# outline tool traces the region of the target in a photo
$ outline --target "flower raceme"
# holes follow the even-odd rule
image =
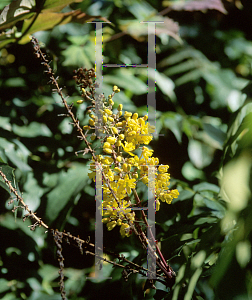
[[[160,209],[160,201],[170,204],[173,198],[178,198],[179,192],[175,189],[169,191],[170,179],[170,175],[168,172],[169,165],[159,165],[159,159],[152,156],[154,151],[147,147],[153,138],[151,134],[155,131],[153,127],[149,125],[147,114],[143,117],[139,117],[137,113],[123,112],[123,105],[119,104],[117,111],[113,110],[114,103],[112,99],[115,93],[121,92],[118,87],[114,85],[112,94],[108,96],[108,100],[104,97],[99,105],[98,112],[95,102],[92,108],[88,112],[90,118],[89,125],[85,125],[84,130],[98,130],[99,136],[91,135],[91,143],[97,138],[101,141],[103,153],[95,155],[92,160],[88,176],[95,181],[96,179],[97,166],[102,169],[104,178],[102,187],[103,197],[101,208],[103,219],[103,223],[106,223],[108,231],[120,225],[120,233],[122,237],[128,237],[131,232],[130,228],[133,226],[135,219],[135,214],[131,207],[135,204],[134,199],[137,185],[141,180],[147,187],[150,183],[149,172],[150,165],[154,171],[155,178],[153,186],[155,193],[155,207],[157,211]],[[101,116],[101,122],[99,122],[98,114]]]

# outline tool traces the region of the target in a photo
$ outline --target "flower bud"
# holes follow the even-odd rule
[[[102,221],[104,223],[108,223],[110,220],[110,218],[103,218]]]
[[[131,117],[132,115],[132,113],[130,112],[125,111],[124,116],[125,119]]]
[[[120,88],[119,90],[118,86],[114,86],[113,88],[113,92],[118,93],[120,92]]]
[[[122,127],[122,122],[118,122],[117,124],[116,122],[116,127]]]
[[[121,104],[120,103],[117,109],[118,111],[122,111],[123,105]]]
[[[122,167],[124,172],[125,172],[129,171],[127,169],[127,165],[128,166],[125,162]]]
[[[114,144],[116,142],[116,138],[114,137],[109,137],[108,136],[107,141],[109,144]]]
[[[105,142],[103,145],[103,148],[111,148],[111,144],[109,142]]]
[[[149,181],[147,176],[145,176],[141,179],[144,184],[148,184],[148,180]]]
[[[89,119],[89,124],[90,126],[94,126],[95,124],[94,120],[93,119]]]
[[[116,160],[119,162],[123,161],[122,160],[122,157],[121,156],[117,156]]]
[[[116,221],[112,221],[108,223],[107,222],[107,227],[110,232],[116,225],[118,223]]]
[[[138,173],[134,173],[132,177],[135,179],[138,179]]]
[[[103,148],[103,151],[108,154],[111,154],[112,153],[112,149],[108,148]]]
[[[118,134],[118,129],[115,127],[113,127],[111,128],[113,133],[116,134]]]
[[[109,115],[112,115],[112,111],[109,109],[104,109],[104,112]]]
[[[132,117],[132,119],[136,120],[138,117],[138,113],[134,113]]]

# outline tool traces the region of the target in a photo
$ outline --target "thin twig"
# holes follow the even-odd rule
[[[36,220],[36,222],[33,226],[33,227],[38,225],[41,226],[42,226],[47,229],[50,228],[40,219],[42,218],[37,217],[35,213],[31,210],[29,209],[28,205],[24,202],[23,198],[19,195],[16,189],[12,186],[11,181],[8,180],[3,172],[0,169],[0,174],[2,178],[3,178],[5,182],[8,186],[10,190],[10,192],[14,194],[19,202],[20,202],[26,211],[28,211],[29,215],[29,217],[31,217]]]

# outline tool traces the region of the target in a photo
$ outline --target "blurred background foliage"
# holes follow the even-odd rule
[[[87,279],[94,271],[94,258],[80,254],[77,248],[64,243],[66,287],[68,299],[154,299],[241,300],[252,299],[251,232],[252,228],[251,165],[252,128],[251,77],[252,42],[251,21],[252,6],[250,1],[231,0],[165,1],[143,0],[117,0],[113,1],[69,0],[25,0],[7,1],[0,2],[0,82],[1,86],[0,141],[0,167],[23,197],[26,203],[51,227],[68,231],[77,236],[94,241],[95,217],[94,186],[87,174],[89,156],[75,155],[78,150],[84,149],[85,145],[76,138],[76,133],[66,117],[58,95],[53,94],[29,41],[29,35],[34,33],[51,60],[51,66],[60,78],[59,82],[83,125],[87,120],[85,113],[87,103],[77,106],[75,101],[80,99],[80,93],[72,78],[73,70],[79,67],[93,67],[95,63],[95,25],[87,22],[98,20],[112,23],[103,25],[103,47],[104,63],[117,64],[147,64],[147,27],[140,21],[161,20],[156,29],[156,54],[157,60],[156,83],[156,128],[160,136],[153,141],[151,145],[162,164],[169,164],[172,177],[171,185],[179,189],[181,195],[170,205],[162,205],[156,217],[156,232],[163,254],[177,273],[176,282],[172,288],[156,283],[157,291],[144,287],[145,279],[132,274],[127,282],[122,279],[121,270],[104,263],[104,274],[113,278],[97,282]],[[51,235],[41,228],[32,233],[28,227],[30,220],[22,222],[23,210],[18,210],[14,215],[8,203],[10,195],[4,182],[0,180],[1,205],[0,226],[1,237],[0,258],[0,297],[5,300],[20,299],[38,300],[61,299],[58,283],[58,266],[55,246]],[[106,96],[111,93],[112,86],[116,84],[122,91],[114,97],[116,104],[122,103],[125,110],[146,114],[147,90],[147,68],[107,68],[103,67],[103,88]],[[112,232],[104,231],[104,245],[146,267],[146,255],[135,237],[121,239],[115,228]],[[146,191],[138,189],[142,197],[146,197]]]

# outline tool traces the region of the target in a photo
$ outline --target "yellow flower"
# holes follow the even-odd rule
[[[142,178],[141,179],[144,184],[148,184],[149,179],[147,178],[149,177],[145,176]]]
[[[119,173],[123,172],[121,171],[123,170],[117,167],[116,166],[114,170]]]
[[[105,142],[103,146],[103,151],[109,154],[111,154],[113,149],[111,144],[109,142]]]
[[[116,134],[118,134],[118,129],[115,127],[113,127],[111,128],[113,133]]]
[[[111,165],[113,163],[113,159],[110,157],[107,156],[101,159],[103,160],[101,161],[103,165]]]
[[[133,146],[133,143],[131,143],[125,142],[124,146],[122,143],[122,147],[123,147],[125,152],[129,153],[132,157],[133,156],[135,155],[130,152],[135,150],[134,144]]]
[[[155,150],[150,150],[150,149],[144,146],[143,145],[141,156],[143,155],[144,158],[147,159],[152,156],[152,155],[154,151]]]
[[[112,115],[112,111],[109,109],[104,109],[104,112],[108,115]]]
[[[116,160],[119,162],[123,161],[122,160],[122,157],[121,156],[117,156]]]
[[[115,144],[116,140],[116,138],[114,137],[108,137],[107,140],[108,143],[111,144]]]
[[[113,92],[118,93],[120,92],[120,88],[119,90],[118,86],[114,86],[113,88]]]
[[[125,120],[126,119],[132,116],[132,113],[130,112],[125,111],[124,116]]]
[[[89,178],[93,180],[95,183],[96,173],[97,172],[91,172],[93,173],[88,173]]]
[[[126,189],[126,190],[129,195],[131,193],[131,189],[136,187],[134,186],[136,186],[135,179],[130,179],[128,175],[127,173],[124,178],[125,179],[119,179],[118,184],[119,188],[119,192],[122,189]]]
[[[136,120],[137,118],[138,120],[138,113],[134,113],[132,117],[132,119]]]
[[[94,126],[95,123],[93,119],[89,119],[89,124],[90,126]]]
[[[110,232],[116,225],[118,223],[116,221],[112,221],[108,223],[107,222],[107,227]]]
[[[127,237],[129,237],[130,233],[130,226],[128,224],[124,223],[123,222],[120,229],[120,233],[123,238],[126,236]]]
[[[124,120],[120,121],[119,117],[123,114],[123,105],[119,104],[117,114],[113,114],[112,109],[114,103],[111,98],[113,94],[108,96],[108,100],[104,98],[102,115],[103,113],[103,119],[102,131],[111,134],[104,139],[102,147],[103,151],[109,155],[96,155],[96,159],[92,159],[89,170],[91,171],[88,175],[94,182],[96,178],[96,163],[98,162],[103,170],[106,180],[103,181],[103,203],[100,207],[103,217],[103,223],[107,225],[108,230],[112,230],[116,225],[120,226],[120,234],[124,237],[130,236],[131,230],[130,226],[134,224],[135,214],[131,209],[132,204],[129,199],[133,189],[135,189],[138,181],[142,181],[143,183],[152,187],[156,197],[155,208],[157,212],[160,208],[160,202],[171,203],[172,199],[178,197],[179,193],[177,190],[169,190],[170,181],[170,175],[168,172],[169,165],[162,165],[158,167],[159,163],[159,159],[152,156],[154,151],[143,145],[148,145],[154,137],[149,133],[154,132],[155,128],[147,123],[148,117],[146,116],[139,118],[138,114],[125,111],[124,116]],[[94,115],[93,109],[88,112],[90,118],[89,125],[84,126],[84,129],[89,129],[97,123],[98,117]],[[140,156],[133,154],[134,150],[141,148]],[[149,180],[149,166],[151,166],[153,180]],[[116,93],[121,90],[115,85],[112,92]],[[91,139],[96,138],[93,132]]]

